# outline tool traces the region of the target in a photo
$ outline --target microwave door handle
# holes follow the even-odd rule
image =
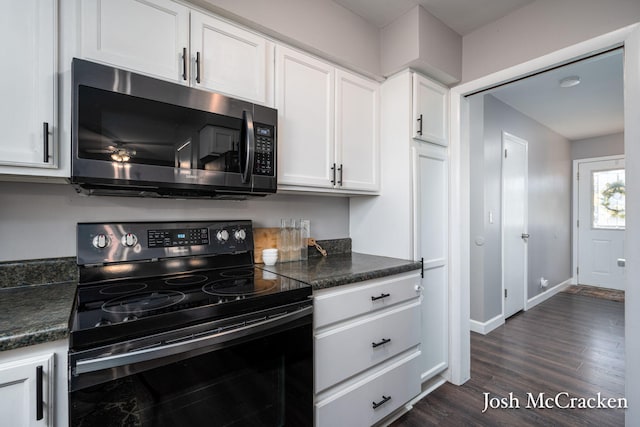
[[[255,140],[253,119],[252,112],[244,110],[243,113],[243,129],[245,137],[245,141],[243,141],[246,145],[246,157],[243,171],[241,170],[243,183],[250,183],[254,160],[255,150]]]

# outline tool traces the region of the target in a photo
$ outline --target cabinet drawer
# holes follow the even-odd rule
[[[417,298],[409,305],[403,305],[394,310],[383,312],[376,316],[362,319],[349,323],[344,326],[315,335],[315,387],[316,393],[368,368],[384,361],[420,343],[420,303]]]
[[[377,310],[419,296],[419,291],[416,291],[416,286],[420,284],[420,274],[417,270],[412,272],[380,279],[376,279],[353,285],[349,285],[333,289],[317,291],[314,295],[314,325],[316,329],[333,323]]]
[[[374,374],[365,380],[316,404],[315,417],[317,427],[329,426],[333,427],[346,426],[344,427],[369,426],[384,418],[420,393],[419,356],[421,352],[417,352]],[[379,405],[374,409],[374,403]]]

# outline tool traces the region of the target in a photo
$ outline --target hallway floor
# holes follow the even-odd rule
[[[459,387],[446,383],[416,404],[412,410],[393,423],[393,427],[410,426],[587,426],[624,426],[624,409],[565,409],[557,406],[571,405],[571,398],[575,398],[574,405],[598,403],[598,396],[605,399],[613,398],[615,407],[624,395],[624,303],[600,298],[562,292],[530,310],[513,316],[505,324],[485,336],[471,332],[471,379]],[[541,392],[545,399],[552,397],[551,408],[527,408],[528,403],[537,404]],[[483,413],[486,403],[492,398],[506,398],[505,401],[491,400],[494,404],[508,403],[512,408],[489,408]],[[515,408],[515,402],[519,402],[520,408]]]

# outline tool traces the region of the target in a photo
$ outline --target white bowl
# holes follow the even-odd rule
[[[277,254],[275,255],[263,255],[263,257],[262,258],[265,265],[269,265],[270,266],[275,264],[277,260]]]
[[[273,265],[276,263],[278,256],[278,249],[276,248],[270,248],[266,249],[262,249],[262,258],[265,265]]]

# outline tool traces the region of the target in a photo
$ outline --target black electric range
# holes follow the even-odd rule
[[[308,284],[256,268],[253,262],[254,248],[252,223],[248,221],[80,223],[77,229],[79,284],[70,323],[69,390],[70,424],[74,426],[128,425],[155,426],[185,424],[205,427],[215,418],[225,425],[311,425],[313,412],[312,290]]]
[[[77,228],[78,248],[79,282],[76,300],[70,323],[70,348],[72,353],[90,349],[109,354],[134,347],[136,342],[146,343],[162,332],[170,336],[157,338],[159,343],[173,339],[175,334],[193,336],[201,332],[222,331],[272,317],[283,311],[283,307],[294,310],[310,306],[312,290],[308,284],[269,272],[253,266],[254,245],[251,221],[212,221],[208,222],[184,222],[80,223]]]

